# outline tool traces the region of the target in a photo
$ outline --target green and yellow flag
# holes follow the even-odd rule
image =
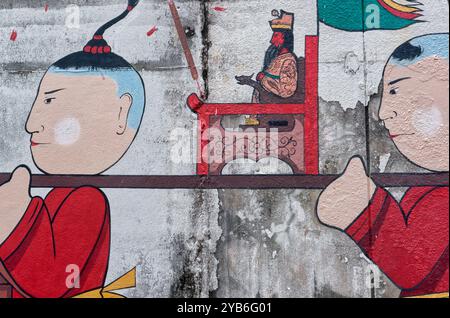
[[[418,22],[423,22],[418,20],[421,11],[418,7],[420,3],[409,0],[375,0],[318,0],[318,8],[319,20],[323,23],[337,29],[348,31],[352,31],[361,32],[373,30],[396,30],[404,28]]]

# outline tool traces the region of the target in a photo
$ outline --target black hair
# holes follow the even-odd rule
[[[128,0],[128,5],[125,11],[123,11],[120,15],[106,23],[97,30],[91,40],[87,43],[82,51],[77,52],[70,54],[67,56],[54,63],[53,66],[63,69],[72,69],[70,68],[78,69],[87,67],[93,69],[112,69],[131,68],[131,65],[123,58],[111,52],[111,48],[103,37],[105,31],[122,20],[136,7],[140,0]]]
[[[294,53],[294,36],[293,31],[289,30],[274,30],[274,32],[279,32],[283,34],[284,38],[284,42],[282,46],[278,47],[272,44],[267,50],[265,55],[264,62],[263,70],[267,70],[270,66],[273,61],[279,54],[283,49],[287,49],[289,52]]]
[[[294,52],[294,34],[292,30],[285,30],[281,31],[277,31],[283,33],[284,37],[284,43],[281,48],[285,48],[289,50],[289,52]]]
[[[408,60],[409,61],[413,61],[423,53],[423,48],[420,46],[415,46],[411,44],[412,43],[408,41],[396,49],[392,55],[392,58],[398,61]]]

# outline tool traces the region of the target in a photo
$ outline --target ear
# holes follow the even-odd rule
[[[119,135],[123,135],[126,131],[127,127],[129,112],[133,103],[133,99],[131,95],[128,93],[124,93],[120,98],[120,107],[118,117],[118,121],[116,133]]]

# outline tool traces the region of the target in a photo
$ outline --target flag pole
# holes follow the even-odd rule
[[[201,87],[199,79],[199,74],[194,61],[188,42],[178,11],[175,4],[173,0],[168,0],[169,7],[171,12],[174,23],[186,58],[193,80],[196,82],[199,93],[202,98],[205,96]]]

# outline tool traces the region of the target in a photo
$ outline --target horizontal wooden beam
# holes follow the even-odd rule
[[[323,189],[340,176],[336,175],[244,175],[222,176],[113,176],[61,176],[33,175],[32,180],[32,187],[37,188],[46,188],[67,187],[74,188],[87,185],[99,188],[113,189],[234,189]],[[436,174],[374,174],[372,177],[377,185],[384,187],[442,186],[449,186],[449,173],[438,173]],[[11,174],[0,174],[0,186],[9,180]]]

